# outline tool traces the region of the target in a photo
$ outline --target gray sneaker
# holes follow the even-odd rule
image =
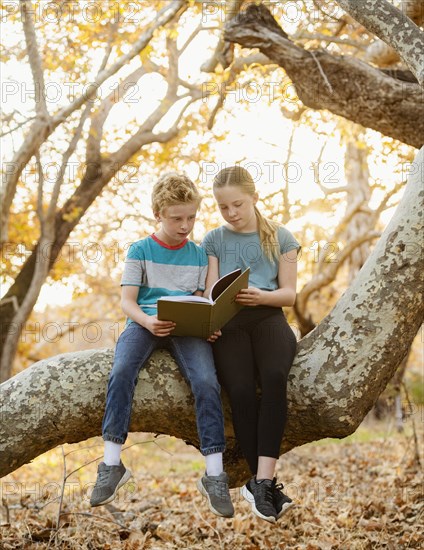
[[[210,510],[216,515],[224,517],[232,517],[234,514],[234,509],[229,492],[228,479],[227,473],[223,472],[218,476],[209,476],[205,474],[197,483],[197,487],[201,494],[207,498]]]
[[[277,513],[274,502],[273,490],[275,484],[272,480],[266,479],[256,482],[256,478],[255,476],[240,489],[241,495],[250,503],[253,513],[262,519],[271,523],[275,523],[277,518]]]
[[[131,478],[131,472],[127,469],[126,469],[121,460],[119,465],[109,466],[102,462],[98,465],[98,474],[95,486],[92,492],[90,500],[90,505],[93,507],[103,505],[108,503],[115,499],[118,490],[122,486]]]

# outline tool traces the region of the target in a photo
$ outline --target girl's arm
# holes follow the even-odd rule
[[[154,335],[159,336],[168,336],[175,326],[175,323],[168,321],[162,321],[158,320],[156,315],[152,316],[148,315],[142,311],[137,301],[138,294],[139,290],[139,286],[128,286],[126,285],[122,287],[121,302],[121,307],[126,316],[148,330]]]
[[[218,258],[212,256],[208,256],[208,270],[205,284],[206,288],[202,296],[209,297],[210,290],[212,286],[219,278],[219,267]]]
[[[294,249],[280,256],[278,276],[278,281],[279,289],[272,291],[268,291],[250,287],[247,289],[242,289],[237,296],[237,302],[243,305],[248,306],[266,305],[276,307],[293,306],[295,302],[296,296],[297,268],[297,250]]]
[[[212,256],[208,256],[208,270],[205,284],[206,288],[203,294],[204,297],[209,297],[211,287],[219,278],[219,268],[218,259]],[[208,341],[212,343],[217,340],[218,337],[222,335],[221,330],[218,330],[208,338]]]

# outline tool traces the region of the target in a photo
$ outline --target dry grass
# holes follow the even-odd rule
[[[158,549],[269,549],[342,550],[423,548],[423,471],[415,459],[410,419],[403,434],[395,433],[392,422],[363,424],[355,434],[342,442],[329,440],[295,449],[280,459],[278,476],[285,483],[286,491],[296,502],[296,506],[274,526],[260,520],[252,515],[247,504],[232,490],[236,513],[233,519],[219,518],[210,513],[203,498],[196,492],[195,483],[203,471],[203,459],[196,450],[173,438],[134,433],[129,439],[122,458],[135,476],[121,491],[112,505],[91,510],[89,503],[89,495],[96,476],[96,459],[102,454],[102,440],[97,438],[78,445],[66,445],[46,454],[1,480],[2,494],[0,548],[9,549]],[[423,416],[418,412],[415,419],[419,442],[423,434]],[[64,462],[67,476],[64,484]]]

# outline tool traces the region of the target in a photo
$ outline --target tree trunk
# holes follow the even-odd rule
[[[300,342],[289,380],[289,419],[281,450],[285,452],[293,447],[326,437],[342,438],[354,432],[404,358],[423,320],[422,298],[424,266],[421,253],[424,197],[422,178],[424,167],[424,147],[411,167],[409,181],[402,199],[391,221],[352,285],[342,296],[330,314],[307,336]],[[61,355],[37,363],[0,386],[2,410],[0,432],[0,475],[5,475],[57,445],[65,442],[74,443],[100,434],[107,379],[113,355],[111,350],[95,350]],[[193,401],[189,390],[167,352],[156,352],[141,375],[134,399],[131,430],[172,434],[199,448],[193,411]],[[227,466],[233,486],[247,477],[246,465],[240,458],[231,429],[228,408],[226,404]]]
[[[322,50],[309,51],[292,43],[264,5],[250,4],[247,9],[228,22],[226,26],[225,39],[249,48],[257,48],[273,62],[284,68],[294,85],[298,96],[304,105],[313,109],[326,109],[335,114],[420,149],[423,144],[424,128],[424,112],[423,91],[418,84],[398,80],[354,57],[333,55]]]
[[[369,206],[369,202],[371,197],[371,190],[369,184],[368,156],[369,152],[368,147],[360,146],[357,144],[361,140],[362,132],[360,128],[354,127],[350,141],[348,140],[345,157],[346,189],[347,196],[346,197],[347,208],[356,203],[361,203],[362,207],[356,212],[347,226],[344,237],[345,242],[350,242],[369,231],[374,230],[375,218],[372,211]],[[368,257],[370,252],[370,242],[365,242],[355,249],[347,261],[348,273],[348,284],[351,284],[362,266]]]

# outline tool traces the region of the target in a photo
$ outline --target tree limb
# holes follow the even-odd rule
[[[226,39],[240,44],[245,47],[257,48],[273,62],[284,68],[294,84],[298,95],[303,104],[313,109],[327,109],[331,112],[415,147],[422,146],[424,131],[424,103],[422,97],[422,90],[419,85],[399,81],[389,76],[359,60],[346,56],[337,56],[321,50],[310,52],[292,43],[264,5],[251,5],[227,24],[225,34]]]
[[[424,155],[424,146],[413,163],[404,195],[392,219],[352,285],[318,327],[299,342],[288,385],[289,413],[285,435],[280,451],[284,453],[294,447],[326,437],[343,438],[355,431],[404,358],[423,320],[422,301],[424,264],[422,256],[418,252],[422,245],[424,195],[421,183]],[[0,386],[0,399],[3,421],[0,425],[0,475],[5,475],[49,449],[65,442],[74,443],[100,434],[108,376],[113,358],[113,350],[91,350],[53,357],[32,366]],[[188,387],[167,352],[161,351],[153,354],[149,363],[141,373],[134,397],[130,430],[172,434],[199,448],[192,396]],[[248,473],[235,444],[227,401],[224,394],[227,448],[225,458],[232,486],[247,480]]]
[[[423,33],[417,25],[408,17],[387,0],[346,0],[336,0],[339,5],[357,21],[367,29],[394,49],[408,66],[416,77],[420,85],[424,87],[424,68],[423,64],[424,54],[424,38]]]

